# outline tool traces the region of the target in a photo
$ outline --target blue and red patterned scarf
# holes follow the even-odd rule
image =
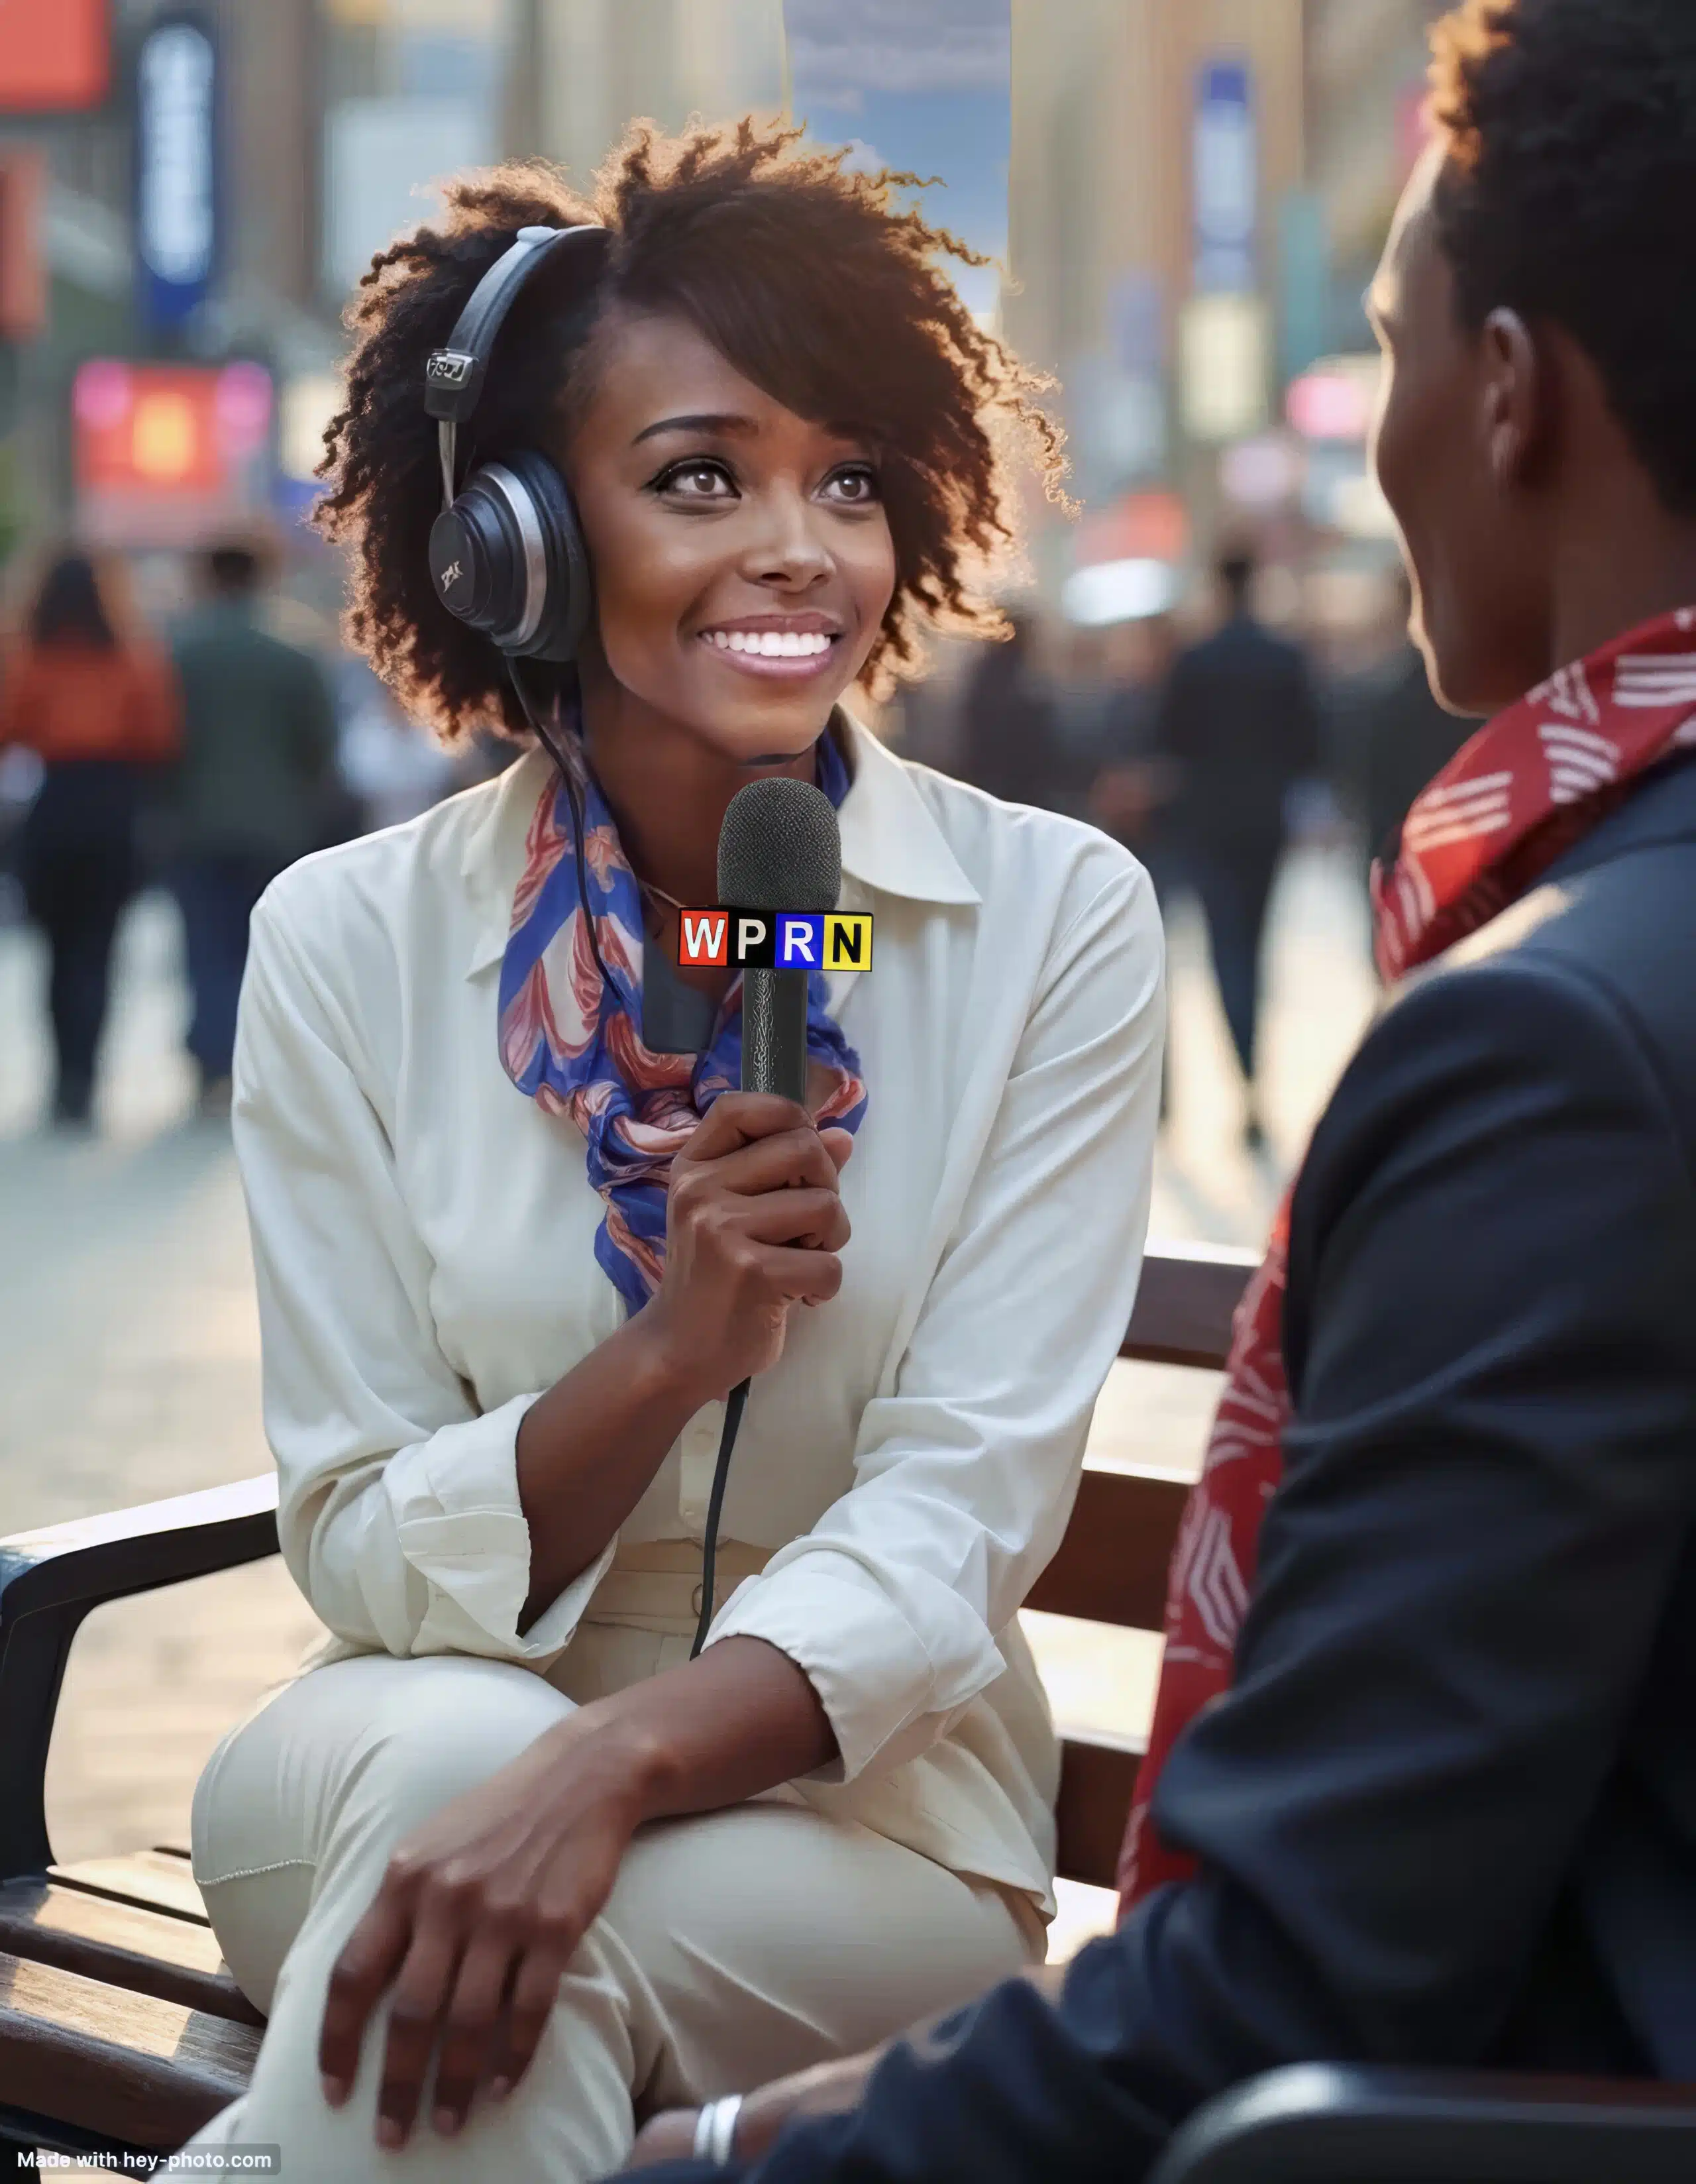
[[[576,719],[567,716],[561,741],[586,817],[583,847],[589,916],[608,980],[597,966],[579,896],[571,799],[558,774],[545,787],[531,823],[499,984],[498,1017],[502,1061],[515,1085],[547,1112],[567,1117],[585,1135],[588,1178],[607,1203],[595,1245],[597,1260],[635,1313],[657,1290],[664,1269],[667,1185],[671,1162],[720,1094],[740,1084],[742,978],[738,975],[720,1002],[709,1047],[699,1056],[650,1052],[640,1038],[644,933],[641,895],[603,797],[584,755]],[[825,975],[815,970],[809,978],[808,1053],[831,1073],[831,1088],[814,1119],[857,1132],[867,1105],[859,1059],[827,1011]],[[818,786],[839,808],[850,784],[847,764],[829,729],[815,745]]]

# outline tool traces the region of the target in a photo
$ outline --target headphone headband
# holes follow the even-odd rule
[[[425,404],[427,413],[442,422],[457,425],[469,421],[479,402],[495,339],[510,309],[537,264],[567,243],[584,257],[587,270],[598,274],[605,257],[609,231],[596,225],[581,225],[568,229],[529,226],[519,230],[514,241],[483,276],[459,315],[446,346],[432,353],[426,363]]]
[[[538,449],[521,448],[480,465],[461,487],[458,473],[457,432],[476,411],[499,331],[525,282],[542,259],[562,250],[581,259],[584,296],[591,294],[611,242],[608,229],[587,223],[570,228],[525,226],[480,280],[453,326],[448,345],[431,354],[425,370],[425,409],[437,423],[443,501],[429,537],[429,560],[437,596],[447,609],[509,655],[566,662],[574,659],[592,610],[592,576],[569,490],[553,462]]]

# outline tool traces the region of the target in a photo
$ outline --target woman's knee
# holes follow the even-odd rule
[[[454,1798],[488,1780],[573,1712],[572,1702],[534,1674],[513,1664],[459,1656],[445,1656],[394,1662],[401,1674],[386,1679],[383,1703],[360,1740],[341,1802],[379,1809],[403,1832]]]

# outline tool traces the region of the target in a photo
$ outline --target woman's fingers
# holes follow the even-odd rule
[[[809,1125],[784,1130],[739,1146],[707,1162],[678,1156],[684,1164],[683,1177],[694,1189],[755,1196],[790,1186],[808,1184],[835,1188],[839,1170],[820,1133]]]
[[[377,2096],[377,2142],[392,2149],[403,2144],[415,2120],[438,2027],[445,2014],[459,1964],[461,1938],[455,1924],[430,1906],[427,1898],[421,1907],[391,2003],[382,2074]]]
[[[431,2105],[431,2125],[446,2136],[463,2127],[477,2086],[486,2078],[489,2064],[498,2060],[505,2045],[502,2029],[515,1948],[510,1932],[498,1921],[478,1933],[465,1951],[444,2021]]]
[[[326,2101],[339,2107],[355,2080],[364,2031],[378,2000],[404,1958],[413,1925],[409,1893],[386,1878],[379,1894],[344,1946],[331,1975],[319,2048],[319,2063]]]
[[[518,2084],[530,2067],[558,1995],[560,1981],[571,1957],[572,1948],[551,1942],[534,1943],[523,1958],[508,2002],[503,2031],[493,2053],[491,2090],[499,2098]]]
[[[776,1245],[794,1244],[826,1251],[840,1251],[851,1234],[849,1218],[837,1193],[833,1189],[799,1188],[734,1203],[722,1216],[728,1231],[756,1242]]]
[[[739,1091],[721,1093],[697,1127],[679,1157],[698,1162],[715,1159],[739,1147],[782,1131],[812,1127],[811,1117],[804,1106],[776,1094]]]

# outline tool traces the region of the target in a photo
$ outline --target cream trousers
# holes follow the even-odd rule
[[[620,2169],[634,2139],[635,2106],[691,2103],[858,2049],[986,1988],[1042,1955],[1042,1925],[1026,1901],[963,1877],[877,1835],[790,1802],[762,1802],[645,1828],[631,1844],[613,1893],[571,1964],[530,2070],[504,2103],[479,2092],[457,2137],[434,2132],[428,2082],[413,2133],[399,2154],[376,2146],[374,2114],[387,2020],[386,1998],[368,2027],[353,2095],[332,2111],[320,2092],[316,2049],[331,1966],[376,1892],[395,1843],[437,1808],[498,1770],[574,1708],[575,1700],[528,1669],[470,1657],[392,1658],[385,1653],[319,1666],[269,1695],[219,1745],[197,1784],[192,1814],[192,1869],[229,1969],[268,2020],[250,2089],[188,2142],[197,2148],[238,2142],[281,2145],[285,2184],[333,2184],[402,2174],[420,2184],[508,2177],[523,2184],[584,2184]],[[601,1680],[612,1687],[687,1657],[687,1638],[631,1629],[584,1629],[571,1649],[602,1653]]]

